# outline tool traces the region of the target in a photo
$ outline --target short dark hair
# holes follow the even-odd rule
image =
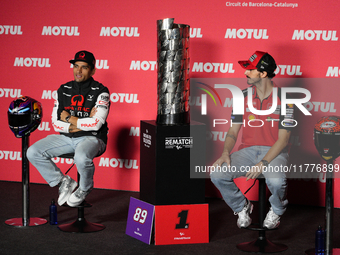
[[[277,75],[273,72],[274,73],[268,73],[267,71],[267,75],[269,79],[271,79],[275,77]],[[258,72],[265,72],[263,70],[257,69]]]

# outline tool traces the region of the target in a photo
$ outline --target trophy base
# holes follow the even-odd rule
[[[177,125],[190,124],[190,113],[188,112],[184,112],[184,113],[171,114],[167,114],[163,115],[159,114],[158,113],[156,123],[159,125]]]
[[[204,124],[192,121],[190,125],[157,125],[153,119],[152,121],[141,121],[141,128],[140,135],[141,139],[140,146],[140,199],[154,205],[198,204],[205,202],[205,178],[191,178],[195,171],[195,166],[205,166],[205,149],[206,139],[205,132],[206,129]]]

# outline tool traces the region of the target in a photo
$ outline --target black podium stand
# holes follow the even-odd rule
[[[26,155],[29,144],[29,135],[22,137],[22,193],[22,218],[14,218],[6,220],[5,223],[6,224],[10,226],[19,227],[25,227],[38,226],[47,223],[47,220],[42,218],[31,218],[30,215],[30,190],[29,183],[30,185],[29,176],[29,162]]]
[[[146,121],[141,121],[140,142],[140,199],[154,205],[196,204],[205,203],[205,180],[204,176],[195,176],[195,166],[205,166],[206,129],[205,124],[191,121],[190,125],[158,125],[155,120]]]

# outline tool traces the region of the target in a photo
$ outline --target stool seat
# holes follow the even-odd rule
[[[93,207],[91,206],[93,205],[85,201],[83,201],[80,205],[71,207],[72,206],[70,206],[66,203],[65,203],[61,206],[65,207],[74,208],[89,207]]]
[[[283,244],[274,243],[268,240],[265,235],[265,232],[269,230],[275,230],[278,228],[269,229],[262,227],[265,218],[266,212],[266,184],[264,178],[258,178],[259,184],[259,223],[251,225],[244,229],[259,231],[259,235],[257,239],[253,241],[241,243],[236,246],[239,249],[246,252],[253,252],[270,253],[281,252],[286,250],[289,248]]]

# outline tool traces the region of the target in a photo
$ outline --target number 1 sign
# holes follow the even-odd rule
[[[151,237],[154,213],[154,206],[150,204],[134,198],[130,196],[130,202],[126,230],[126,234],[148,244],[151,242]]]
[[[188,205],[174,205],[156,206],[155,211],[155,245],[181,244],[198,243],[209,243],[209,227],[208,204],[190,204]]]

